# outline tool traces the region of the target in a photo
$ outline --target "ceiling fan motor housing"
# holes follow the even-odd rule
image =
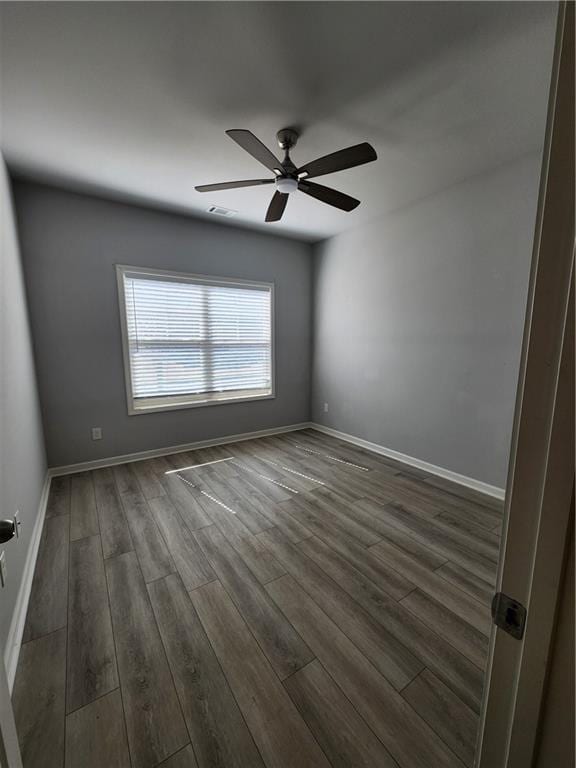
[[[299,136],[298,132],[293,129],[289,128],[285,128],[278,131],[276,137],[279,145],[282,150],[288,151],[296,145]]]

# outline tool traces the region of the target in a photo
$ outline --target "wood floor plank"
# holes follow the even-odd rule
[[[220,501],[231,507],[239,520],[244,524],[251,534],[256,534],[271,527],[269,522],[266,518],[262,517],[258,511],[248,505],[244,504],[242,499],[239,495],[235,493],[227,478],[223,476],[212,465],[205,468],[198,469],[195,474],[195,478],[200,479],[209,492]]]
[[[62,768],[64,757],[65,680],[66,660],[66,630],[62,629],[34,640],[22,644],[12,697],[15,718],[24,768]],[[61,520],[63,515],[53,519]]]
[[[392,459],[354,444],[329,435],[312,428],[308,428],[292,434],[295,439],[319,450],[341,456],[346,459],[360,465],[374,470],[395,468],[399,463]]]
[[[162,475],[166,472],[172,470],[172,465],[169,461],[167,456],[156,456],[150,460],[150,465],[156,476]]]
[[[267,593],[220,531],[215,527],[209,527],[194,533],[218,577],[253,633],[277,674],[283,679],[308,663],[313,657],[309,649],[275,605]]]
[[[436,516],[436,520],[456,529],[467,533],[473,539],[490,545],[493,552],[499,551],[501,537],[491,529],[479,525],[473,520],[468,517],[466,511],[456,513],[453,511],[444,511]]]
[[[500,548],[500,538],[490,531],[477,525],[471,520],[466,520],[466,511],[457,514],[453,512],[441,512],[431,520],[425,521],[424,526],[433,526],[445,536],[447,541],[453,542],[469,549],[478,554],[482,555],[494,563],[498,563],[498,556]],[[424,524],[419,521],[420,528]]]
[[[288,572],[320,607],[397,690],[402,690],[425,666],[376,621],[343,590],[324,573],[316,564],[294,545],[290,544],[280,532],[272,530],[260,534],[259,538],[266,543]]]
[[[390,490],[395,498],[392,500],[405,506],[412,506],[419,509],[428,509],[436,516],[449,511],[455,514],[466,518],[477,525],[489,530],[493,527],[493,523],[500,517],[486,508],[477,508],[473,505],[469,505],[463,500],[437,490],[425,482],[406,482],[406,477],[402,472],[391,479],[387,479],[379,484]]]
[[[401,768],[456,768],[462,765],[459,760],[363,655],[290,576],[285,576],[266,586],[268,591],[291,622],[305,639],[323,666],[350,700],[355,708],[380,739]]]
[[[408,508],[414,513],[425,519],[429,519],[442,512],[443,508],[428,498],[407,487],[403,487],[398,483],[396,474],[391,474],[386,470],[376,470],[366,473],[352,472],[345,467],[343,471],[346,477],[346,482],[355,492],[358,498],[369,498],[381,504],[387,504],[393,502],[400,503]]]
[[[418,497],[417,499],[412,493],[406,491],[402,491],[395,480],[395,476],[386,469],[379,468],[365,473],[360,473],[344,466],[343,470],[346,475],[346,481],[354,486],[363,497],[375,499],[387,503],[389,499],[394,498],[397,492],[403,492],[405,496],[410,498],[417,502],[422,500]],[[430,517],[433,512],[431,508],[432,506],[427,499],[425,504],[418,504],[425,517]]]
[[[62,515],[70,515],[71,488],[70,475],[53,477],[51,481],[46,511],[46,518]]]
[[[40,542],[28,606],[26,622],[23,635],[24,643],[66,626],[67,620],[69,538],[70,517],[65,514],[45,520]]]
[[[142,577],[135,552],[129,552],[105,561],[118,663],[129,745],[133,768],[151,768],[187,744],[189,739],[172,679],[144,581]]]
[[[410,514],[399,505],[393,503],[385,506],[385,511],[391,523],[410,533],[428,546],[432,547],[453,561],[467,564],[471,570],[473,565],[480,575],[487,579],[492,579],[495,573],[498,556],[498,543],[483,541],[466,531],[447,524],[441,520],[439,516],[429,520],[425,520]]]
[[[118,492],[121,494],[135,494],[137,495],[141,493],[139,485],[131,464],[120,464],[112,467],[112,469]]]
[[[300,497],[296,502],[309,504],[334,526],[364,545],[368,546],[380,540],[383,536],[377,531],[379,521],[359,508],[352,510],[352,505],[344,499],[335,491],[323,487],[304,497]]]
[[[242,520],[254,535],[273,526],[263,508],[275,505],[263,494],[258,492],[256,488],[247,482],[247,474],[233,467],[230,462],[225,462],[210,467],[210,474],[218,477],[219,487],[228,493],[233,506],[238,505]],[[254,502],[259,499],[260,505]],[[213,486],[215,491],[217,487]]]
[[[94,484],[104,558],[112,557],[133,550],[133,545],[112,471],[109,467],[92,471]]]
[[[202,487],[198,486],[188,485],[188,491],[205,512],[211,523],[216,524],[225,535],[231,540],[236,537],[248,537],[252,535],[246,526],[226,503],[220,500],[212,493],[210,489],[206,490],[207,486]],[[190,482],[184,478],[184,482],[188,483]]]
[[[70,713],[118,687],[118,679],[115,652],[101,544],[99,535],[72,542],[70,546],[68,629],[66,711]]]
[[[262,458],[262,452],[257,446],[250,451],[238,447],[234,452],[236,461],[244,464],[254,471],[268,477],[298,493],[305,493],[315,489],[319,485],[312,481],[292,472],[288,472],[282,468],[280,464],[273,459]]]
[[[216,653],[265,763],[268,768],[330,768],[329,763],[305,724],[288,694],[274,673],[271,667],[227,593],[218,581],[191,592],[191,597],[213,647]]]
[[[469,768],[473,767],[475,753],[478,718],[460,699],[429,670],[424,670],[402,693],[403,697],[410,703],[415,710],[459,757]]]
[[[241,460],[233,459],[231,463],[239,470],[240,476],[247,475],[250,477],[250,481],[256,484],[259,489],[274,502],[280,502],[291,498],[297,490],[291,486],[275,479],[270,472],[262,472],[254,469]]]
[[[131,467],[135,475],[140,486],[141,491],[146,499],[156,498],[165,495],[165,491],[157,476],[155,464],[152,460],[144,460],[131,463]]]
[[[447,558],[439,554],[407,533],[387,523],[382,524],[386,518],[385,507],[371,499],[362,499],[352,505],[355,513],[359,508],[378,518],[380,523],[378,531],[382,537],[414,557],[424,566],[434,570],[447,562]]]
[[[366,470],[383,467],[383,463],[375,459],[374,455],[369,455],[356,447],[338,440],[330,440],[312,431],[303,431],[285,437],[302,450],[311,452],[324,458],[355,465]]]
[[[314,453],[305,452],[297,446],[281,443],[281,456],[286,458],[290,465],[300,471],[311,476],[315,480],[320,481],[325,487],[332,488],[350,501],[363,497],[365,492],[358,492],[347,485],[347,481],[352,480],[352,484],[357,490],[356,476],[364,476],[364,471],[326,458]]]
[[[422,496],[441,506],[447,511],[459,512],[489,530],[501,517],[501,511],[471,499],[466,499],[461,495],[457,496],[448,492],[444,489],[440,490],[429,483],[430,477],[423,481],[401,475],[397,477],[396,482],[402,487],[408,488]],[[484,500],[489,497],[484,496]]]
[[[425,520],[430,520],[434,518],[443,511],[442,507],[425,498],[421,497],[412,491],[398,487],[394,480],[389,478],[382,479],[378,477],[377,482],[378,490],[366,495],[376,502],[384,506],[391,504],[397,504],[413,515]]]
[[[263,763],[257,750],[192,603],[178,575],[172,575],[148,585],[148,589],[182,708],[200,768],[263,768]]]
[[[485,635],[489,637],[491,625],[490,609],[453,585],[434,572],[420,565],[417,561],[386,541],[382,541],[369,549],[377,556],[430,596],[440,602],[451,611],[460,616],[472,626]]]
[[[414,589],[415,585],[396,570],[390,567],[380,558],[367,549],[359,545],[352,539],[340,532],[336,534],[332,528],[312,511],[296,504],[295,499],[288,502],[283,502],[283,506],[289,510],[291,514],[331,548],[345,557],[348,561],[391,596],[398,600]]]
[[[239,520],[232,509],[212,495],[206,496],[196,488],[192,488],[191,492],[210,518],[214,521],[213,523],[226,537],[242,558],[251,571],[261,583],[266,583],[284,573],[265,546],[255,538],[241,520]]]
[[[310,536],[311,532],[282,509],[278,504],[267,499],[256,487],[251,485],[243,476],[230,477],[228,481],[245,503],[254,507],[263,517],[267,518],[271,526],[276,527],[293,542],[298,542]]]
[[[184,749],[180,750],[158,766],[158,768],[197,768],[197,764],[192,746],[188,744]]]
[[[187,589],[194,589],[199,586],[215,579],[216,575],[207,560],[192,533],[185,524],[173,504],[167,496],[149,499],[149,504],[153,515],[169,550],[175,565]]]
[[[65,763],[67,768],[127,768],[130,763],[121,697],[119,689],[117,689],[68,715],[66,719],[66,744]]]
[[[465,620],[425,593],[417,589],[399,602],[421,620],[469,659],[481,669],[485,668],[488,649],[488,637],[469,624]]]
[[[170,466],[170,470],[184,468],[188,467],[191,463],[189,457],[188,452],[184,451],[180,451],[182,452],[173,453],[166,456],[166,460]]]
[[[328,510],[330,509],[329,502],[332,501],[343,515],[351,519],[358,525],[365,529],[370,535],[372,539],[380,540],[388,532],[388,528],[382,524],[381,520],[367,509],[364,504],[377,505],[372,499],[361,499],[358,501],[350,503],[346,503],[330,490],[322,489],[314,494],[316,499],[323,499],[322,506]],[[373,541],[366,544],[376,543]]]
[[[359,476],[355,471],[354,473],[336,468],[324,468],[322,478],[325,483],[325,488],[336,493],[350,504],[362,498],[366,497],[367,491],[362,479],[365,475]]]
[[[405,608],[390,597],[341,555],[330,548],[319,539],[315,537],[302,542],[298,546],[312,559],[343,589],[353,598],[392,635],[446,683],[476,712],[480,711],[483,681],[483,674],[477,667]]]
[[[376,472],[396,473],[398,469],[406,465],[387,457],[346,441],[341,440],[320,432],[314,429],[308,429],[294,434],[295,439],[300,443],[304,443],[309,447],[324,453],[339,456],[343,459]]]
[[[458,564],[448,562],[436,570],[436,573],[481,602],[489,606],[495,590],[493,585],[481,579]]]
[[[304,440],[302,431],[292,435],[279,435],[274,438],[275,442],[280,444],[282,450],[296,461],[314,468],[315,472],[329,471],[331,468],[350,473],[367,472],[382,465],[370,459],[366,460],[362,457],[341,452],[343,443],[336,449]]]
[[[81,472],[73,475],[71,479],[71,506],[70,537],[71,541],[99,534],[99,528],[93,482],[90,472]]]
[[[316,498],[314,494],[306,494],[308,495],[295,498],[283,503],[283,508],[300,512],[300,517],[295,517],[309,527],[305,520],[314,519],[335,535],[343,536],[362,547],[366,547],[377,542],[382,538],[375,534],[345,515],[333,504],[329,504],[326,499]]]
[[[284,684],[298,708],[302,716],[330,761],[333,768],[350,768],[350,766],[360,766],[364,768],[397,768],[397,764],[382,744],[327,673],[317,659],[286,680]]]
[[[315,480],[323,481],[323,478],[316,475],[316,468],[320,466],[320,461],[315,462],[313,458],[313,454],[305,452],[292,442],[282,439],[282,436],[278,435],[268,438],[261,438],[258,443],[266,453],[266,455],[286,463],[289,467],[308,475],[312,469],[311,477]]]
[[[190,530],[195,530],[212,524],[213,521],[202,507],[189,491],[189,486],[178,473],[174,474],[164,475],[161,479],[162,484],[168,496],[186,523]]]
[[[164,539],[152,514],[148,504],[141,494],[130,493],[121,496],[121,500],[128,524],[134,546],[140,565],[145,582],[152,581],[174,572],[176,568]]]
[[[238,553],[251,571],[261,584],[265,584],[285,573],[284,569],[273,556],[267,547],[260,542],[257,537],[251,535],[247,537],[239,537],[235,536],[231,538],[227,537],[233,547]]]
[[[495,497],[476,490],[439,476],[426,473],[421,477],[414,477],[427,485],[440,491],[450,497],[454,497],[458,500],[473,501],[483,507],[502,515],[504,510],[504,501]],[[413,477],[412,468],[409,471],[405,466],[401,474],[404,476]]]
[[[303,492],[311,491],[324,485],[323,480],[319,477],[314,476],[309,467],[304,466],[300,463],[297,463],[276,450],[259,447],[255,452],[255,456],[264,463],[273,467],[284,477],[288,485],[295,480],[300,484],[297,488]]]

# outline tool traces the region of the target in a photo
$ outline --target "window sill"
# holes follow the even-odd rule
[[[229,405],[231,404],[273,399],[275,398],[275,392],[271,392],[264,394],[256,394],[226,397],[228,396],[210,398],[205,400],[192,399],[188,400],[184,399],[168,398],[162,402],[151,403],[144,405],[134,405],[133,401],[128,403],[128,415],[132,416],[166,411],[179,410],[218,405]]]

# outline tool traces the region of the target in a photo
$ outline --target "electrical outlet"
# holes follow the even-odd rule
[[[13,517],[15,535],[17,539],[20,535],[21,522],[19,509],[17,510]]]
[[[329,409],[329,406],[327,402],[324,402],[323,409],[324,413],[328,413]]]
[[[94,427],[91,429],[92,439],[93,440],[101,440],[102,438],[102,428],[98,427]]]
[[[0,586],[3,588],[6,584],[6,564],[5,551],[0,552]]]

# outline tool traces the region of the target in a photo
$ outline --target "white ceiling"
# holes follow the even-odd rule
[[[556,3],[446,2],[291,2],[1,3],[2,32],[2,149],[13,172],[205,215],[209,204],[218,204],[238,211],[235,222],[314,240],[331,236],[477,173],[539,148],[542,142],[555,26]],[[319,179],[362,200],[362,205],[353,213],[343,213],[300,193],[292,196],[281,223],[262,223],[272,191],[271,186],[205,194],[195,193],[194,184],[267,176],[267,171],[223,134],[226,128],[248,128],[275,151],[275,132],[285,126],[299,126],[303,134],[292,156],[297,165],[352,144],[369,140],[378,152],[378,162]]]

